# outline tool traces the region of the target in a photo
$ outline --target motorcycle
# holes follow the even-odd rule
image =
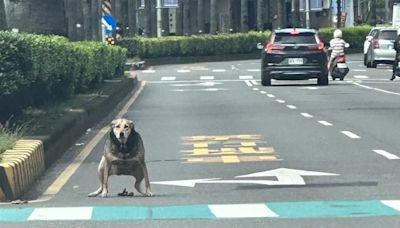
[[[344,77],[348,74],[349,70],[348,66],[346,65],[346,61],[345,54],[342,54],[338,56],[332,61],[331,72],[332,81],[338,78],[341,80],[344,80]],[[345,46],[346,48],[350,47],[350,46],[347,42]]]
[[[334,59],[332,65],[331,74],[332,80],[334,80],[338,78],[341,80],[344,80],[344,77],[348,74],[349,70],[348,66],[346,64],[346,59],[344,54],[342,55],[340,55]]]

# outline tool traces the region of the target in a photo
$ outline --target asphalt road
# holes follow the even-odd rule
[[[88,198],[87,194],[98,188],[96,169],[101,157],[107,125],[116,113],[90,131],[56,164],[49,170],[38,184],[28,195],[38,200],[22,205],[2,205],[2,209],[8,209],[9,217],[27,213],[31,222],[7,223],[8,227],[18,226],[43,227],[100,227],[119,226],[164,227],[400,227],[400,221],[400,173],[400,143],[398,130],[400,126],[400,78],[389,82],[391,67],[383,65],[374,70],[363,67],[361,55],[348,55],[348,61],[351,71],[344,81],[330,81],[329,86],[317,86],[316,80],[302,81],[273,81],[271,87],[261,87],[260,82],[260,61],[256,60],[156,66],[138,73],[143,85],[142,92],[122,114],[135,122],[136,130],[141,134],[145,144],[147,161],[154,197],[117,197],[123,188],[133,191],[133,179],[129,177],[111,177],[110,182],[110,198]],[[22,210],[9,211],[18,208]]]

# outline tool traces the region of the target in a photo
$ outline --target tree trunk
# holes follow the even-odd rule
[[[92,23],[91,30],[91,39],[95,41],[100,41],[101,39],[101,19],[102,15],[101,4],[102,1],[98,0],[91,0],[91,16],[92,14],[91,23]]]
[[[215,34],[217,31],[217,16],[216,1],[218,0],[210,0],[210,34]]]
[[[197,31],[199,34],[204,33],[205,29],[204,27],[205,23],[204,10],[204,0],[198,0],[198,4],[197,9],[198,10],[197,17]]]
[[[257,0],[257,27],[258,31],[263,31],[264,29],[264,21],[263,23],[264,16],[263,11],[264,13],[264,0]]]
[[[82,26],[83,38],[85,40],[90,40],[91,38],[91,25],[92,27],[91,18],[91,11],[90,6],[91,8],[90,0],[85,0],[81,2],[82,6],[83,20]]]
[[[372,26],[376,26],[377,22],[376,6],[376,0],[370,0],[371,2],[370,1],[371,6],[370,4],[371,8],[371,18],[370,23]]]
[[[151,19],[151,11],[152,13],[151,6],[151,0],[145,0],[145,8],[144,6],[145,14],[145,24],[144,33],[146,37],[151,37],[151,24],[152,26]]]
[[[176,35],[180,36],[183,35],[183,0],[178,0],[178,8],[176,10]]]
[[[249,27],[248,26],[248,0],[241,0],[241,32],[245,33],[248,32]]]
[[[283,28],[285,27],[284,24],[284,15],[286,14],[283,14],[284,8],[284,1],[282,0],[277,0],[277,25],[279,28]]]
[[[133,36],[137,34],[137,29],[138,31],[137,24],[137,0],[128,0],[128,25],[129,29],[128,32],[128,36]]]
[[[0,30],[6,30],[7,28],[6,11],[4,0],[0,0]]]
[[[300,8],[299,0],[294,0],[294,5],[292,21],[293,27],[300,27],[300,12],[299,8]]]
[[[342,11],[341,0],[337,0],[337,26],[335,27],[340,28],[341,26],[341,13]]]
[[[191,35],[191,31],[190,14],[190,0],[184,0],[183,3],[183,34],[186,35]]]

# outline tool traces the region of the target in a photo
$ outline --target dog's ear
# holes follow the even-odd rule
[[[112,127],[113,129],[118,122],[118,119],[116,119],[112,121],[110,125],[111,129]]]
[[[134,129],[134,122],[130,120],[128,122],[130,128],[133,129]]]

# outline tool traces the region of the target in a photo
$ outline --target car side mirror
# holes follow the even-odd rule
[[[257,49],[262,50],[264,47],[264,45],[260,43],[257,44]]]
[[[372,36],[367,36],[366,38],[368,42],[371,42],[373,38]]]

